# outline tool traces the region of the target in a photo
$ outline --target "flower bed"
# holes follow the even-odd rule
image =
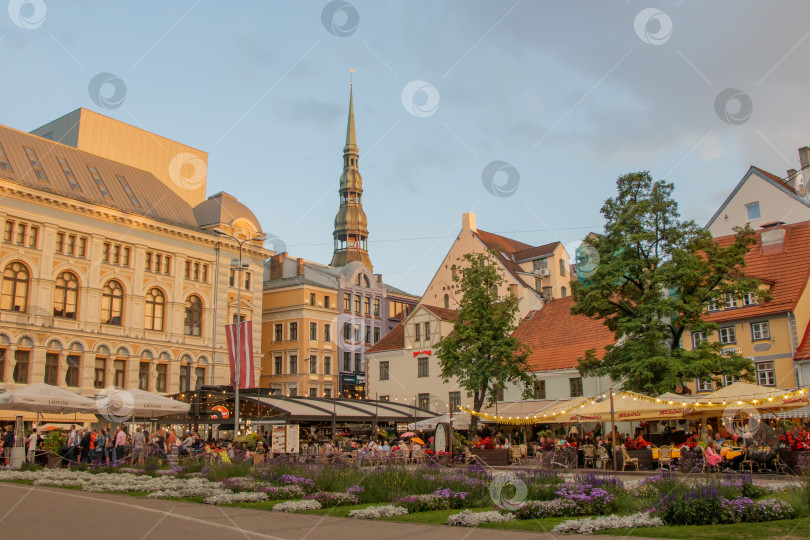
[[[314,500],[300,500],[296,501],[290,501],[279,503],[273,506],[272,510],[278,512],[290,512],[309,511],[320,510],[322,507],[318,501]]]
[[[364,509],[352,510],[347,517],[359,519],[375,519],[398,516],[407,515],[409,511],[405,508],[400,506],[390,505],[383,505],[379,506],[370,506]]]
[[[464,507],[465,500],[467,493],[463,492],[454,492],[448,489],[442,489],[430,494],[407,496],[394,499],[395,504],[405,507],[411,513],[436,510],[449,509],[455,509]]]
[[[447,524],[452,526],[475,527],[485,523],[493,523],[510,521],[515,519],[514,515],[501,513],[496,511],[478,512],[475,513],[469,510],[465,510],[460,513],[452,515],[447,519]]]
[[[359,500],[358,496],[350,493],[336,492],[318,492],[305,496],[304,499],[318,501],[322,507],[332,507],[358,504]]]
[[[663,519],[657,517],[653,517],[646,512],[623,516],[612,515],[566,521],[557,525],[551,532],[554,533],[567,533],[590,534],[597,531],[611,529],[621,529],[641,527],[655,527],[664,525]]]

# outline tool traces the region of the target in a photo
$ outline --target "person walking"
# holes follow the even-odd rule
[[[103,428],[99,430],[95,440],[95,446],[96,450],[95,452],[94,461],[99,464],[104,463],[105,452],[106,448],[106,430]]]
[[[68,436],[67,447],[67,452],[66,457],[69,463],[69,464],[78,460],[76,455],[78,450],[80,440],[78,432],[75,425],[71,425],[70,431]]]
[[[90,430],[84,429],[81,436],[80,443],[80,448],[81,452],[79,461],[83,463],[87,462],[89,458],[91,445],[91,435]]]
[[[144,446],[145,442],[144,435],[141,428],[138,427],[132,437],[132,451],[131,464],[139,464],[143,465],[144,461]]]
[[[105,429],[104,432],[105,437],[104,454],[105,463],[109,466],[111,457],[113,457],[114,445],[114,434],[110,429]]]
[[[28,440],[27,463],[31,464],[35,463],[35,455],[37,448],[38,442],[38,438],[37,429],[38,428],[34,427],[31,434],[29,435]]]
[[[119,425],[116,429],[113,452],[113,461],[115,462],[124,458],[125,454],[126,438],[126,434]]]
[[[8,466],[10,462],[11,455],[12,449],[14,445],[15,438],[12,425],[7,427],[2,439],[2,454],[4,461],[5,465]]]
[[[170,429],[168,437],[166,441],[166,452],[167,450],[169,464],[172,466],[177,466],[177,461],[179,448],[178,447],[178,443],[175,428]]]

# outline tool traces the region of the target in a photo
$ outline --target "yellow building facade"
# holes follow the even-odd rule
[[[690,350],[704,340],[721,343],[724,349],[731,350],[751,359],[754,365],[753,381],[762,386],[790,389],[807,384],[810,380],[803,376],[801,364],[795,360],[803,337],[807,333],[810,317],[810,222],[806,221],[789,225],[774,223],[759,230],[754,244],[746,257],[745,275],[762,280],[761,288],[768,290],[773,298],[768,302],[758,302],[754,296],[738,297],[726,296],[724,301],[708,306],[704,319],[718,324],[718,330],[710,335],[693,332],[685,333],[683,347]],[[723,381],[693,381],[687,386],[699,393],[715,390],[719,384],[725,386],[738,379],[727,376]],[[733,237],[726,236],[715,240],[724,247],[732,242]]]
[[[336,269],[300,259],[292,258],[283,253],[273,256],[266,266],[264,285],[262,323],[262,366],[261,387],[271,389],[276,395],[319,397],[337,397],[338,352],[337,339],[338,298]]]

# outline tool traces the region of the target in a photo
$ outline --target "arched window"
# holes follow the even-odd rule
[[[449,308],[449,296],[450,295],[446,294],[444,296],[444,308]]]
[[[29,286],[29,272],[27,267],[23,263],[14,261],[6,267],[3,275],[2,292],[2,298],[0,309],[7,311],[26,312]]]
[[[356,285],[359,286],[361,285],[361,275],[359,272],[356,276]]]
[[[68,270],[58,275],[55,282],[55,290],[53,310],[54,317],[61,317],[69,319],[75,319],[78,300],[78,290],[79,284],[77,276]]]
[[[194,336],[201,336],[202,318],[202,301],[198,295],[190,295],[185,302],[185,310],[184,329],[185,335]]]
[[[564,298],[567,296],[567,288],[565,287],[561,287],[561,297]]]
[[[163,331],[163,324],[165,305],[165,298],[164,294],[160,289],[152,288],[147,292],[146,297],[145,328],[148,330]]]
[[[371,287],[370,286],[370,281],[368,277],[368,276],[363,275],[364,282],[364,286],[367,288]]]
[[[560,276],[565,278],[566,274],[566,270],[567,262],[564,258],[559,260],[560,272]]]
[[[104,285],[102,292],[102,324],[122,325],[122,313],[124,293],[123,287],[119,281],[111,280]]]

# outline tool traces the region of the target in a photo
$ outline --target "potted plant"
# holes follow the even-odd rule
[[[47,464],[48,468],[59,468],[62,463],[62,449],[67,443],[67,437],[60,429],[54,429],[48,433],[41,443],[41,448],[47,451]]]

